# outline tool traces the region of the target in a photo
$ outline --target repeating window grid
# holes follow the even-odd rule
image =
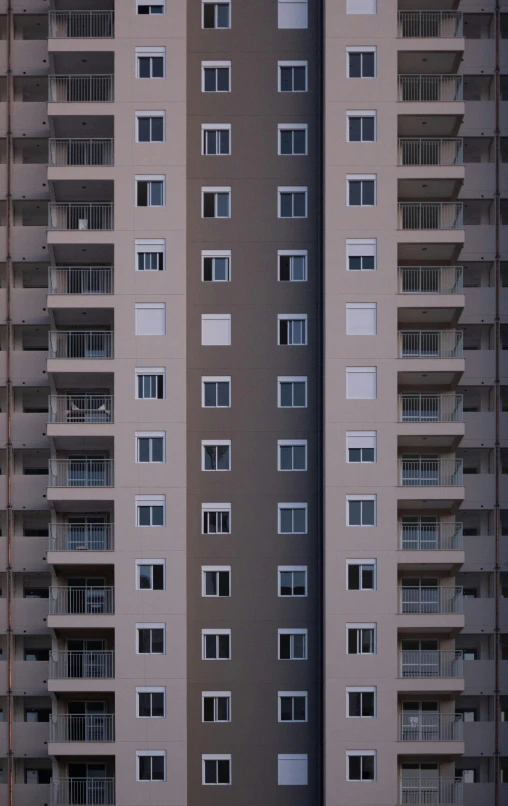
[[[164,111],[138,111],[135,113],[136,121],[136,143],[163,143],[165,140],[165,115]]]
[[[308,404],[307,397],[307,377],[303,376],[280,376],[277,380],[278,408],[306,408]]]
[[[231,281],[231,250],[203,250],[201,254],[202,260],[202,282],[227,282]]]
[[[231,629],[206,629],[202,631],[202,660],[231,660]]]
[[[202,441],[202,470],[206,472],[226,472],[231,470],[231,441],[225,440],[218,440],[214,441]]]
[[[216,0],[203,0],[202,5],[202,25],[203,29],[227,29],[231,28],[231,6],[230,2],[216,2]]]
[[[207,188],[202,188],[202,218],[231,218],[231,187]]]
[[[136,590],[165,590],[165,559],[136,559]]]
[[[202,155],[211,156],[220,156],[231,155],[231,124],[217,124],[202,124]]]
[[[376,698],[377,692],[376,687],[346,687],[346,714],[347,718],[376,718],[377,712],[377,707]]]
[[[308,504],[304,503],[278,503],[278,534],[308,534]]]
[[[136,714],[137,718],[165,718],[165,687],[136,687],[137,703],[137,710]]]
[[[303,219],[308,217],[308,191],[307,187],[278,187],[278,217],[285,219]]]
[[[347,47],[347,76],[350,78],[376,78],[376,47],[369,47],[361,46],[359,47]]]
[[[278,124],[278,154],[282,156],[306,156],[308,153],[308,124]]]
[[[155,751],[149,750],[147,751],[136,751],[137,765],[137,781],[159,781],[164,782],[166,779],[166,751]]]
[[[307,281],[308,274],[307,270],[308,258],[308,254],[306,250],[278,250],[278,280],[281,282],[303,282]]]
[[[207,754],[202,756],[202,785],[231,785],[231,755],[227,754],[219,754],[211,755]]]
[[[136,624],[137,639],[136,646],[136,654],[148,654],[165,655],[165,624],[156,623],[154,624],[142,624]]]
[[[231,62],[227,61],[219,61],[217,62],[201,62],[201,86],[202,92],[231,92]]]
[[[231,504],[202,504],[202,534],[231,534]]]
[[[359,623],[346,624],[346,629],[347,643],[346,650],[347,654],[353,654],[357,655],[366,654],[370,655],[377,653],[376,636],[376,624],[372,623],[363,624]]]
[[[375,142],[377,139],[377,118],[376,111],[354,110],[346,111],[347,121],[347,125],[346,138],[348,142]]]
[[[278,656],[279,660],[307,660],[307,647],[308,633],[307,629],[278,629]]]
[[[231,376],[206,376],[202,378],[202,408],[227,408],[231,407]]]
[[[202,722],[231,722],[232,718],[232,696],[230,691],[202,691]]]
[[[231,597],[231,566],[202,566],[202,597],[210,598],[227,597]]]
[[[165,399],[165,369],[140,368],[135,370],[135,374],[136,386],[135,390],[136,394],[136,399],[143,400]]]
[[[157,433],[153,434],[147,433],[136,433],[136,463],[165,463],[165,433]]]
[[[305,598],[308,594],[308,570],[307,566],[278,566],[278,597]]]
[[[279,346],[307,346],[307,314],[279,314],[277,323],[278,331],[278,342]]]
[[[278,691],[278,722],[308,722],[308,691]]]
[[[307,471],[307,451],[308,447],[307,440],[278,440],[278,470],[282,472],[303,472]]]
[[[347,751],[347,779],[349,782],[358,781],[376,781],[376,751],[360,751]]]
[[[278,61],[278,92],[307,92],[308,88],[308,61]]]
[[[377,568],[377,563],[375,559],[365,559],[359,560],[355,559],[349,560],[346,561],[347,577],[347,589],[350,590],[371,591],[376,590],[377,584],[376,574]]]

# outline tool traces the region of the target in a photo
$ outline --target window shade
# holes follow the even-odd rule
[[[202,338],[201,342],[203,346],[227,346],[231,345],[231,315],[227,314],[223,315],[202,315]]]
[[[306,29],[308,26],[308,5],[307,0],[279,0],[278,5],[278,29]]]
[[[347,335],[376,335],[377,327],[377,308],[376,303],[346,303]]]
[[[376,367],[348,367],[346,370],[346,394],[348,399],[375,399],[377,395],[376,371]]]
[[[135,305],[135,331],[136,335],[165,335],[165,303],[140,303]]]
[[[279,754],[278,759],[278,785],[307,785],[308,781],[308,759],[307,755],[297,755]]]

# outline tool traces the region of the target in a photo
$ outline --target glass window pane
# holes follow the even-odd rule
[[[292,265],[292,279],[295,281],[301,281],[305,280],[305,262],[306,260],[304,256],[293,256],[291,261]]]
[[[293,69],[290,67],[280,67],[280,86],[282,92],[288,92],[292,91],[292,87]]]
[[[362,717],[374,717],[374,692],[364,692],[362,695]]]
[[[229,769],[230,765],[229,760],[217,760],[218,780],[218,784],[229,784]]]
[[[218,132],[220,146],[219,151],[220,154],[224,154],[226,155],[230,153],[230,147],[229,142],[230,138],[230,134],[229,130],[222,130]]]
[[[306,462],[306,446],[295,446],[293,451],[294,470],[305,470]]]
[[[162,142],[164,137],[164,121],[162,117],[159,116],[151,118],[151,138],[152,142]]]
[[[293,697],[294,717],[294,721],[306,721],[306,697]]]
[[[206,407],[214,407],[217,405],[216,384],[211,382],[205,382],[204,387],[204,398]]]
[[[293,193],[294,217],[304,217],[306,213],[305,206],[306,208],[305,199],[305,193]]]
[[[293,655],[295,659],[301,659],[305,658],[305,648],[306,636],[301,634],[297,634],[293,636]]]
[[[349,77],[361,77],[361,53],[349,53]]]
[[[353,142],[362,141],[362,119],[359,117],[349,117],[349,141]]]
[[[151,181],[150,184],[150,202],[151,206],[163,206],[163,182],[159,181]]]
[[[229,91],[229,68],[217,68],[217,87],[218,91]]]
[[[292,470],[293,462],[293,450],[291,446],[280,446],[280,466],[281,470]]]
[[[157,564],[152,567],[152,585],[154,590],[164,590],[164,566],[161,564]]]
[[[280,133],[280,150],[282,155],[291,155],[293,152],[293,144],[292,131],[288,130],[282,130]]]
[[[150,142],[150,118],[138,118],[138,138],[140,142]]]
[[[163,506],[154,506],[150,509],[152,509],[152,526],[163,526],[164,510]]]
[[[352,206],[357,206],[361,205],[362,201],[362,181],[349,180],[349,204]]]
[[[216,470],[216,446],[205,446],[204,450],[205,460],[205,470]]]
[[[369,142],[374,141],[375,137],[375,118],[372,116],[362,118],[362,137],[363,141]]]
[[[292,721],[293,717],[293,698],[289,697],[280,697],[280,709],[281,721]]]
[[[208,155],[215,155],[217,152],[217,142],[216,131],[211,131],[209,130],[205,132],[205,153]]]
[[[163,438],[152,438],[151,443],[152,441],[152,462],[164,462],[163,449]]]
[[[138,74],[140,78],[150,78],[150,57],[138,57]]]
[[[207,596],[217,596],[218,591],[217,588],[217,576],[215,572],[205,572],[205,592]]]
[[[365,756],[361,758],[363,762],[362,767],[362,780],[374,780],[374,756]]]
[[[293,519],[292,514],[294,512],[290,509],[280,509],[280,525],[281,533],[291,533],[293,530]]]
[[[306,87],[306,67],[302,66],[297,67],[293,68],[294,84],[294,91],[305,91]]]
[[[208,659],[215,659],[217,656],[217,643],[215,635],[205,635],[205,657]]]
[[[139,780],[151,780],[151,758],[147,756],[138,756],[139,768]]]
[[[218,635],[219,653],[219,658],[228,659],[230,655],[230,635]]]
[[[293,407],[293,389],[294,385],[290,382],[282,382],[280,385],[280,399],[282,407]]]
[[[163,77],[164,61],[162,57],[152,57],[152,77],[156,78]]]
[[[216,91],[216,70],[213,68],[204,68],[204,87],[205,91]]]
[[[229,446],[218,446],[217,450],[218,456],[218,470],[229,470],[230,465],[229,458]]]
[[[218,404],[220,406],[229,406],[230,401],[229,398],[229,382],[217,382]]]
[[[152,780],[164,780],[164,774],[165,760],[163,756],[152,756]]]
[[[214,699],[213,697],[205,697],[203,705],[203,718],[205,722],[213,722],[215,718]]]
[[[229,279],[228,274],[229,258],[214,258],[215,278],[216,281],[226,281]]]
[[[137,181],[137,206],[148,206],[148,183],[144,181]]]
[[[362,201],[363,205],[374,205],[375,201],[375,195],[374,191],[375,185],[374,181],[369,180],[367,181],[362,181]]]
[[[214,4],[206,3],[203,7],[203,27],[206,29],[211,29],[215,27],[215,8]]]
[[[374,77],[375,60],[375,56],[374,52],[366,52],[361,54],[362,58],[362,73],[363,77]]]
[[[204,779],[206,784],[216,784],[216,762],[213,760],[204,760]]]
[[[306,148],[305,149],[306,141],[306,134],[305,130],[298,129],[293,132],[293,154],[305,154]]]
[[[361,780],[361,757],[357,756],[348,756],[349,768],[349,776],[348,776],[350,780]]]
[[[151,630],[152,640],[152,653],[157,654],[162,654],[164,650],[164,630],[157,628]]]
[[[293,595],[298,596],[304,596],[306,592],[306,575],[304,571],[294,571],[293,574]]]
[[[280,656],[281,659],[290,659],[291,655],[290,656],[291,648],[291,636],[287,634],[283,634],[279,636]]]
[[[375,519],[375,501],[363,501],[362,512],[362,521],[363,525],[374,525]]]
[[[138,693],[138,699],[139,717],[151,717],[151,695],[148,693]]]
[[[150,506],[138,506],[138,522],[140,526],[150,526]]]
[[[229,217],[230,213],[230,198],[229,193],[217,193],[217,217]]]
[[[217,28],[229,28],[229,4],[217,4]]]
[[[361,694],[358,692],[349,692],[348,696],[349,702],[349,717],[361,717]]]
[[[360,586],[360,569],[358,565],[352,564],[348,566],[348,589],[353,590],[359,590]]]
[[[150,462],[150,440],[147,438],[138,438],[138,462]]]
[[[280,572],[280,594],[283,596],[292,596],[292,576],[291,572]]]
[[[217,697],[217,717],[218,721],[229,721],[229,697]]]
[[[151,589],[152,585],[152,565],[138,565],[139,571],[139,585],[140,589]]]
[[[305,533],[306,529],[306,512],[304,508],[301,508],[293,510],[294,533]]]

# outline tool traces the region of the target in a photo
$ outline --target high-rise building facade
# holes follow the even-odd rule
[[[260,801],[279,806],[503,806],[508,800],[508,395],[508,55],[508,1],[461,0],[0,0],[0,806],[258,806]]]

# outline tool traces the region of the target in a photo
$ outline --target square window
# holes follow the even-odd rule
[[[286,124],[279,124],[278,129],[278,151],[279,155],[307,155],[308,143],[307,145],[308,133],[308,125]]]
[[[308,784],[308,756],[305,754],[278,754],[278,785],[285,786],[304,786]]]
[[[376,335],[377,331],[377,303],[346,303],[346,331],[347,335],[360,336],[367,336]]]
[[[307,713],[307,709],[308,695],[306,691],[296,692],[289,692],[279,691],[278,695],[279,713],[279,722],[307,722],[308,718]]]
[[[136,112],[136,142],[142,143],[164,142],[165,128],[165,117],[164,112]]]
[[[211,566],[207,567],[202,567],[202,597],[231,597],[231,566],[226,566],[222,567],[218,566]]]
[[[377,432],[360,431],[358,432],[346,432],[347,463],[372,463],[376,462],[376,442]]]
[[[220,755],[216,756],[206,755],[202,755],[202,785],[231,785],[231,755]]]
[[[202,504],[202,534],[231,534],[231,504]]]
[[[209,2],[206,0],[202,3],[202,27],[205,29],[229,29],[231,26],[231,7],[229,2]]]
[[[305,503],[291,504],[289,503],[278,504],[278,530],[279,534],[308,534],[308,529],[307,521],[308,505]]]
[[[279,92],[307,92],[307,80],[308,64],[305,60],[300,62],[278,62],[278,88]]]
[[[231,722],[231,692],[202,692],[202,722]]]
[[[294,441],[288,440],[278,440],[278,471],[307,471],[307,440],[298,440]]]
[[[151,435],[149,434],[138,434],[136,437],[136,461],[139,463],[160,463],[165,462],[165,438],[164,434]]]
[[[278,251],[278,279],[282,282],[303,282],[307,280],[307,251],[301,251],[297,250],[289,251]]]
[[[347,636],[347,654],[376,654],[376,624],[346,624]]]
[[[231,92],[231,62],[202,62],[201,65],[202,79],[201,77],[202,84],[201,88],[203,92]]]
[[[278,0],[278,29],[306,29],[308,26],[308,0]]]
[[[376,250],[377,244],[376,239],[348,239],[346,243],[347,249],[347,269],[350,271],[369,271],[376,270]]]
[[[307,218],[307,188],[278,188],[278,218]]]
[[[202,660],[231,660],[231,630],[202,630]]]
[[[165,496],[148,496],[138,495],[136,498],[136,509],[137,515],[136,524],[143,527],[147,526],[160,527],[165,525]]]
[[[229,282],[231,279],[231,251],[215,251],[202,251],[202,280],[205,282]]]
[[[363,591],[376,589],[376,560],[347,560],[347,590],[359,590]]]
[[[136,207],[160,207],[165,206],[165,197],[164,188],[165,182],[164,177],[150,178],[148,177],[136,176]]]
[[[347,180],[348,193],[347,198],[347,202],[348,206],[376,206],[376,181],[375,177],[370,177],[364,178],[353,176],[349,176]]]
[[[165,393],[164,385],[165,375],[164,370],[160,370],[145,368],[141,369],[136,369],[136,395],[137,399],[151,400],[158,399],[164,399]]]
[[[307,566],[279,566],[278,571],[278,595],[281,597],[307,597]]]
[[[347,751],[347,781],[376,781],[376,756],[375,751]]]
[[[201,321],[202,335],[201,344],[204,346],[231,346],[231,314],[202,314]]]
[[[307,345],[307,315],[288,315],[280,314],[278,317],[278,344],[281,346],[303,346]]]
[[[352,687],[347,689],[347,717],[352,718],[376,718],[376,688],[366,688]]]
[[[137,0],[137,12],[140,16],[141,14],[148,15],[159,15],[165,13],[165,0],[159,0],[159,2],[154,3],[146,2],[146,0]]]
[[[307,408],[307,377],[278,377],[278,406],[281,408]]]
[[[166,327],[166,308],[165,303],[135,303],[135,336],[161,336],[165,335]]]
[[[142,239],[137,239],[135,243],[136,262],[135,269],[138,271],[163,271],[165,268],[165,239],[156,239],[152,240]]]
[[[165,560],[136,560],[136,588],[139,590],[165,590]]]
[[[377,371],[376,367],[346,367],[346,395],[347,399],[376,399],[377,395]]]
[[[137,718],[165,718],[165,688],[155,688],[139,687],[136,689],[137,697]]]
[[[280,660],[307,660],[307,629],[278,629],[278,635],[279,649],[278,656]]]
[[[202,471],[231,471],[231,441],[220,440],[216,442],[202,441]]]
[[[231,188],[202,188],[202,218],[231,218]]]
[[[376,48],[348,48],[347,54],[348,56],[348,78],[374,78],[376,74]]]
[[[231,125],[202,125],[202,155],[222,156],[231,154]]]
[[[202,377],[202,407],[213,408],[231,407],[231,377]]]
[[[137,654],[165,654],[165,624],[137,624]]]
[[[137,781],[166,781],[166,751],[137,751]]]
[[[347,111],[347,138],[348,142],[376,142],[376,112]]]
[[[144,79],[164,78],[165,62],[165,47],[149,48],[151,47],[140,47],[136,49],[137,73],[137,78]]]
[[[347,523],[348,526],[376,526],[376,496],[363,497],[359,496],[347,496],[347,503],[348,512]]]

